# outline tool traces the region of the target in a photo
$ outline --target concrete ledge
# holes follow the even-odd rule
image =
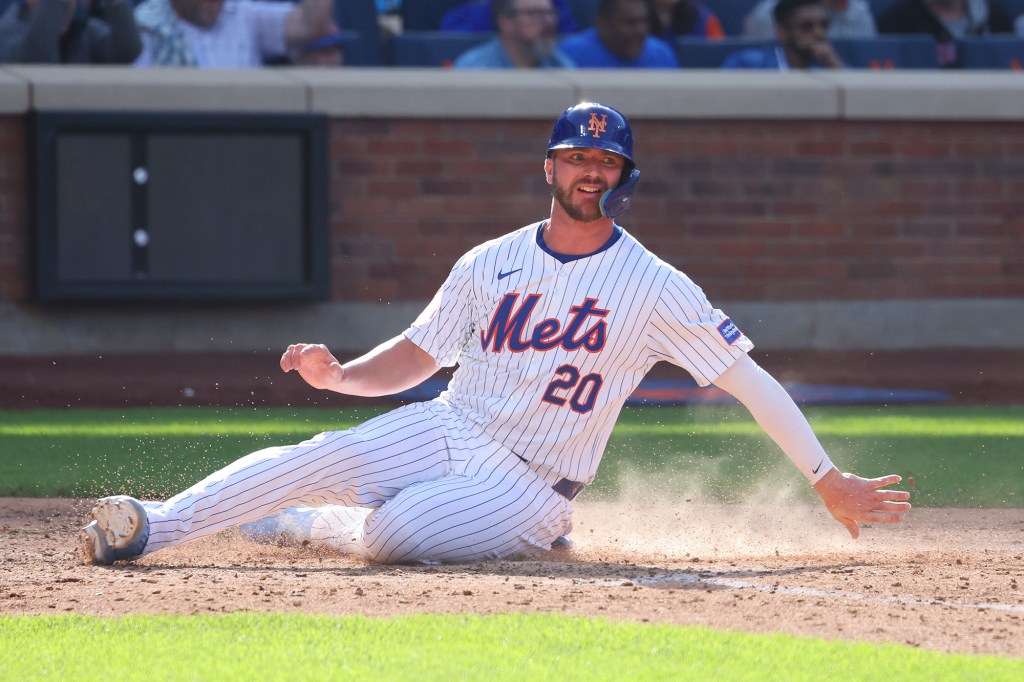
[[[263,306],[240,305],[166,306],[62,306],[44,307],[0,303],[0,355],[35,355],[101,353],[138,353],[184,351],[273,351],[295,342],[324,342],[338,349],[366,350],[403,331],[422,310],[425,302],[388,305],[354,303]]]
[[[180,306],[169,310],[140,307],[87,306],[43,308],[0,303],[0,355],[44,355],[171,352],[181,351],[252,352],[276,351],[293,342],[324,342],[339,352],[360,353],[405,330],[426,304],[427,300],[395,304],[331,303],[296,306]],[[927,348],[1021,348],[1024,337],[1024,299],[943,299],[925,300],[785,302],[716,302],[761,349],[884,350]]]
[[[1024,120],[1024,77],[1013,72],[876,71],[804,72],[565,70],[514,72],[383,68],[223,70],[167,69],[136,69],[120,67],[7,66],[0,69],[0,113],[19,113],[30,109],[189,112],[318,112],[337,117],[366,117],[464,119],[550,119],[566,107],[588,98],[621,107],[630,117],[666,119],[949,120]]]
[[[30,88],[28,83],[23,79],[7,73],[0,71],[0,114],[22,114],[30,111]]]
[[[816,72],[811,75],[822,83],[836,87],[842,95],[842,119],[912,120],[1024,120],[1024,78],[1019,73],[979,71],[975,72],[917,71],[846,71],[842,72]]]
[[[259,70],[137,69],[122,67],[85,66],[8,66],[0,74],[19,79],[31,86],[31,107],[36,110],[86,110],[170,112],[210,112],[299,113],[307,111],[307,94],[305,85],[286,72],[273,69]]]
[[[636,71],[624,70],[582,70],[553,72],[552,76],[573,90],[573,103],[587,100],[596,101],[620,108],[629,118],[678,119],[728,118],[733,119],[832,119],[840,117],[840,95],[836,85],[818,81],[803,73],[787,73],[767,71],[665,70]]]
[[[294,71],[292,75],[310,88],[310,107],[312,111],[340,117],[358,117],[379,116],[405,118],[525,119],[538,118],[547,120],[576,102],[572,88],[540,71],[515,71],[497,74],[493,71],[460,71],[433,69],[303,69]]]

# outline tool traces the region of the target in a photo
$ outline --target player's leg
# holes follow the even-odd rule
[[[356,534],[361,535],[361,530],[366,518],[374,509],[363,507],[354,507],[333,504],[317,507],[304,505],[289,508],[263,519],[241,524],[239,530],[242,536],[257,543],[268,544],[302,545],[311,542],[362,555],[362,551],[351,544]]]
[[[268,448],[242,458],[165,502],[144,502],[149,536],[143,554],[266,516],[301,503],[316,505],[331,503],[368,507],[380,506],[409,484],[442,476],[450,470],[444,434],[432,412],[422,404],[413,404],[380,416],[350,430],[325,433],[297,445]]]
[[[404,563],[422,561],[459,562],[515,556],[549,549],[571,526],[572,505],[517,457],[507,454],[468,463],[457,472],[439,479],[417,483],[406,488],[380,508],[369,513],[363,522],[349,510],[340,510],[338,516],[329,507],[314,513],[321,515],[311,525],[311,540],[382,563]]]

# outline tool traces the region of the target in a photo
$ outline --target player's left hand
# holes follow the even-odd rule
[[[859,523],[899,523],[912,507],[909,503],[910,493],[906,491],[882,489],[886,486],[897,484],[903,479],[896,474],[873,479],[867,479],[833,468],[820,480],[814,486],[832,516],[847,528],[853,539],[859,538]]]
[[[344,370],[336,358],[324,344],[314,344],[301,343],[289,345],[284,352],[280,361],[281,368],[284,372],[297,371],[309,385],[318,389],[338,390],[344,375]]]

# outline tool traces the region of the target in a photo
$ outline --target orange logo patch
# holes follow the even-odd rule
[[[601,114],[600,117],[596,113],[592,113],[589,122],[588,131],[592,132],[594,138],[599,138],[601,134],[606,132],[606,126],[607,114]]]

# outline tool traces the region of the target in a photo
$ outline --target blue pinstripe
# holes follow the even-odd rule
[[[146,553],[216,532],[303,503],[318,506],[329,504],[377,508],[345,543],[372,560],[390,563],[424,560],[461,561],[512,554],[549,546],[568,526],[572,507],[516,456],[492,442],[476,437],[461,423],[446,416],[444,403],[438,401],[405,406],[347,431],[326,433],[294,446],[269,448],[248,455],[164,503],[146,502],[152,532]]]

